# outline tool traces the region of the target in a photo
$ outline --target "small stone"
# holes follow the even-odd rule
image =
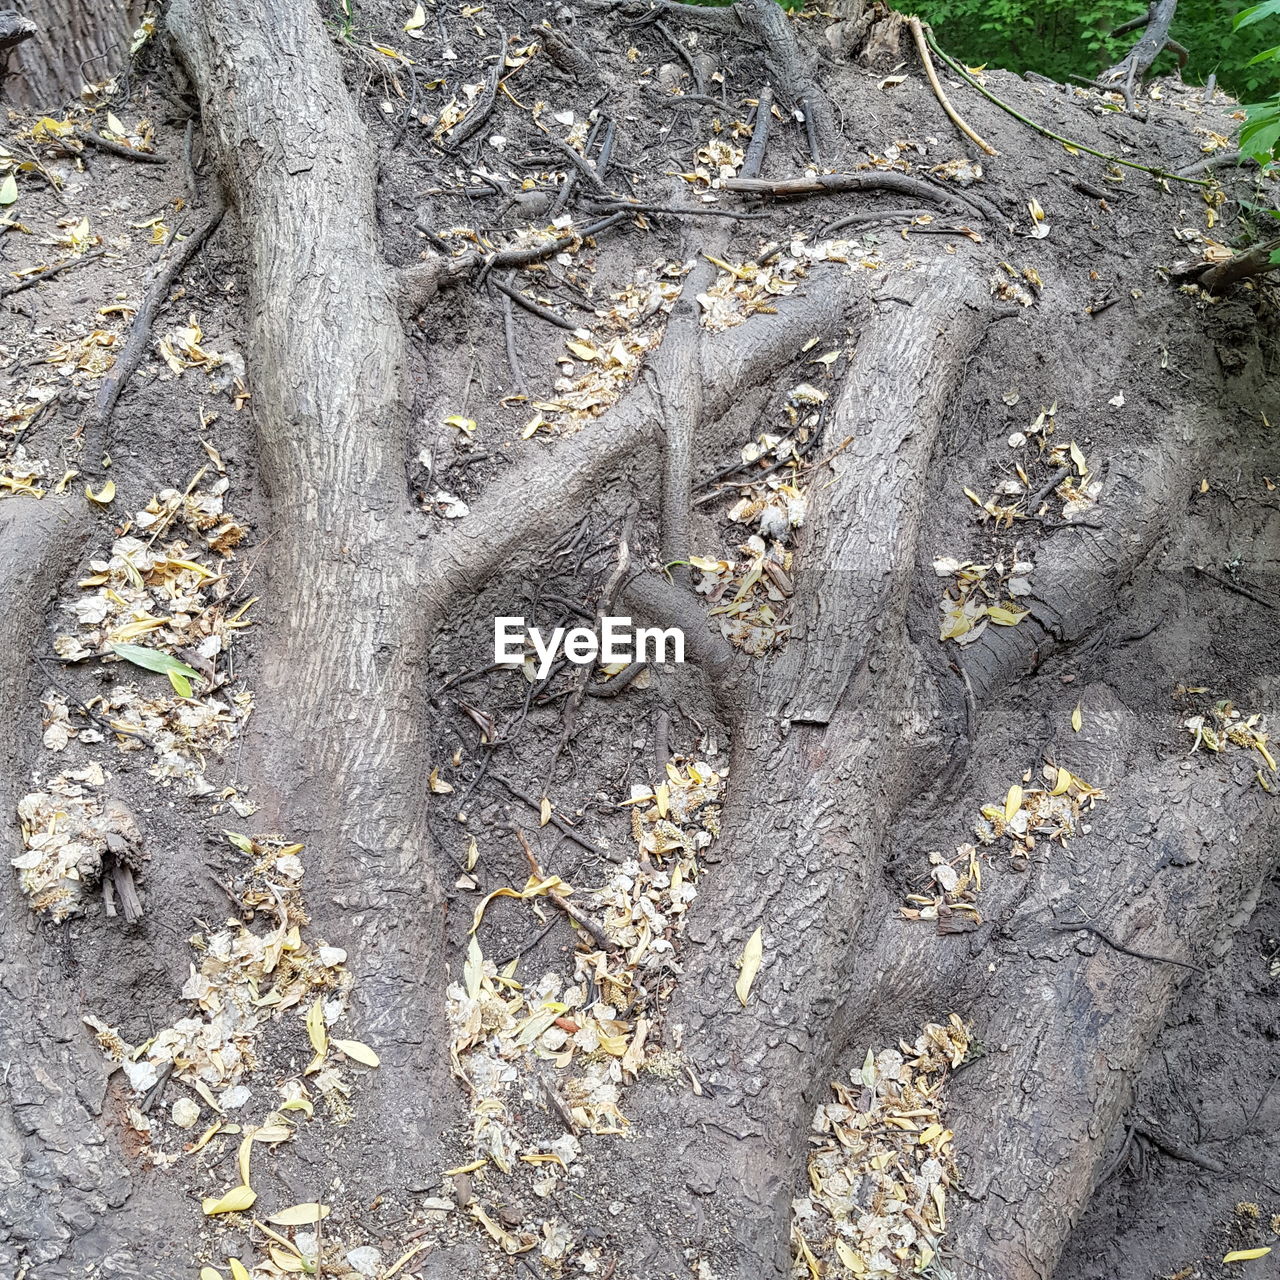
[[[349,1266],[360,1275],[372,1277],[378,1276],[381,1272],[382,1256],[379,1250],[372,1246],[362,1246],[349,1251],[346,1256],[346,1260]]]

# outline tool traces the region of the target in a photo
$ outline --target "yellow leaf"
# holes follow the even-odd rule
[[[471,999],[477,999],[481,989],[483,974],[483,957],[477,938],[473,932],[469,942],[467,959],[464,964],[464,979],[466,992]]]
[[[1223,1263],[1251,1260],[1266,1256],[1272,1252],[1271,1247],[1265,1246],[1251,1249],[1230,1251],[1223,1258]]]
[[[290,1099],[281,1104],[278,1109],[282,1111],[302,1110],[310,1119],[314,1113],[314,1107],[310,1100],[306,1098],[299,1097]]]
[[[199,1275],[199,1280],[224,1280],[220,1272],[214,1268],[209,1266],[205,1266],[201,1268]]]
[[[577,358],[584,361],[592,361],[597,359],[600,353],[594,345],[571,339],[566,339],[566,348]]]
[[[306,1025],[309,1038],[313,1048],[318,1055],[324,1055],[327,1048],[327,1032],[325,1021],[322,997],[317,997],[308,1011],[306,1017]]]
[[[368,1046],[359,1041],[343,1039],[334,1039],[330,1042],[333,1047],[338,1049],[352,1059],[364,1065],[377,1068],[380,1064],[380,1060],[377,1054]]]
[[[418,4],[411,16],[404,26],[404,30],[411,34],[418,32],[424,27],[426,20],[425,10],[422,4]]]
[[[457,414],[448,416],[443,419],[444,424],[454,427],[470,438],[478,427],[475,420]]]
[[[986,615],[992,623],[1003,626],[1015,626],[1028,615],[1029,610],[1019,610],[1007,609],[1001,606],[991,606],[987,608]]]
[[[1057,770],[1057,774],[1054,785],[1051,792],[1052,796],[1060,796],[1066,793],[1070,786],[1072,778],[1069,772],[1064,768],[1059,766]]]
[[[250,1135],[245,1137],[240,1144],[238,1154],[238,1165],[242,1183],[246,1187],[250,1185],[250,1160],[254,1136]]]
[[[106,122],[108,130],[118,136],[124,137],[127,136],[127,131],[123,125],[112,112],[107,111],[106,116]]]
[[[429,788],[431,792],[439,794],[448,794],[454,792],[454,787],[447,782],[440,779],[438,767],[433,768],[429,776]]]
[[[1073,462],[1081,476],[1085,475],[1087,471],[1087,464],[1083,453],[1077,443],[1073,440],[1070,445],[1069,451]]]
[[[232,1280],[250,1280],[250,1275],[248,1271],[238,1259],[228,1257],[228,1261],[232,1276]]]
[[[100,505],[107,505],[115,498],[115,486],[113,481],[109,479],[102,486],[100,490],[95,493],[90,486],[86,485],[85,490],[86,497],[91,501]]]
[[[1074,732],[1080,732],[1082,727],[1082,709],[1080,703],[1077,703],[1071,715],[1071,724]]]
[[[478,861],[479,855],[478,843],[473,835],[469,839],[466,858],[466,870],[469,872],[474,869]]]
[[[9,172],[0,183],[0,206],[10,205],[17,201],[19,195],[15,175]]]
[[[300,1274],[305,1272],[306,1265],[300,1255],[289,1253],[278,1247],[273,1245],[268,1247],[272,1262],[283,1272]]]
[[[540,804],[540,826],[545,826],[550,820],[552,812],[552,805],[548,797],[542,796]]]
[[[213,1216],[218,1214],[243,1211],[251,1207],[256,1199],[256,1193],[246,1184],[233,1188],[220,1197],[207,1197],[202,1202],[202,1208],[205,1216]]]
[[[763,945],[762,928],[757,927],[746,943],[740,961],[740,973],[735,986],[735,990],[741,1004],[745,1007],[752,984],[761,967],[763,955]]]
[[[1023,799],[1023,792],[1021,786],[1015,784],[1008,789],[1004,807],[1004,817],[1006,822],[1012,822],[1021,807]]]
[[[312,1202],[307,1202],[290,1207],[268,1217],[267,1222],[280,1226],[289,1226],[312,1225],[327,1217],[330,1211],[328,1206]]]
[[[865,1263],[859,1254],[846,1242],[838,1239],[835,1243],[835,1251],[843,1265],[856,1275],[865,1274]]]

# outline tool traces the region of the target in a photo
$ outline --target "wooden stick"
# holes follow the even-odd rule
[[[926,41],[922,24],[917,16],[911,15],[907,20],[912,33],[918,54],[924,66],[931,88],[944,111],[958,129],[988,155],[996,156],[1000,154],[961,118],[950,102],[938,79],[933,61]]]

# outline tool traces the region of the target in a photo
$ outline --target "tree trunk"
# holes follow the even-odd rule
[[[146,6],[136,0],[95,0],[92,4],[66,3],[62,0],[25,0],[21,14],[37,27],[34,36],[20,44],[10,57],[4,85],[7,96],[16,103],[56,115],[66,101],[77,99],[84,84],[108,79],[128,67],[132,37],[142,19]]]

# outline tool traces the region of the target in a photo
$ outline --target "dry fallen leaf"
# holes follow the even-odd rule
[[[1023,799],[1023,791],[1020,785],[1015,784],[1009,788],[1006,798],[1004,809],[1005,822],[1012,822],[1021,807]]]
[[[1081,706],[1078,702],[1071,715],[1071,722],[1073,731],[1080,732],[1082,725],[1082,710]]]
[[[306,1016],[306,1025],[309,1039],[314,1049],[318,1055],[324,1055],[327,1048],[327,1033],[324,1016],[323,997],[317,996]]]
[[[745,1007],[752,984],[761,967],[763,954],[763,944],[762,929],[758,926],[746,943],[740,960],[740,973],[734,988],[741,1004]]]
[[[268,1217],[267,1222],[280,1226],[291,1226],[312,1225],[327,1217],[330,1211],[329,1206],[311,1202],[307,1202],[292,1206]]]
[[[207,1217],[225,1213],[242,1211],[251,1207],[256,1199],[256,1194],[247,1184],[232,1188],[220,1197],[207,1197],[202,1202],[202,1210]]]
[[[377,1067],[381,1064],[377,1053],[368,1046],[359,1041],[343,1039],[333,1039],[329,1043],[355,1061],[370,1067]]]
[[[1271,1247],[1265,1246],[1249,1249],[1232,1251],[1226,1254],[1223,1259],[1223,1263],[1252,1260],[1266,1256],[1272,1252]]]

